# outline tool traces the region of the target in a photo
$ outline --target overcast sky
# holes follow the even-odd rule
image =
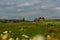
[[[9,18],[7,19],[12,18],[16,18],[25,17],[27,19],[31,19],[35,17],[43,16],[49,18],[60,18],[60,0],[0,0],[0,18],[4,19],[2,18]]]

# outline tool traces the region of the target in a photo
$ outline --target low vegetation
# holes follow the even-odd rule
[[[53,33],[54,33],[54,35],[56,35],[59,38],[60,37],[60,21],[57,21],[57,20],[44,20],[44,21],[39,21],[40,22],[36,21],[35,23],[33,20],[32,22],[7,22],[7,23],[0,22],[0,34],[2,34],[4,31],[8,31],[11,37],[16,38],[16,37],[22,37],[22,34],[28,35],[30,38],[38,34],[44,35],[43,36],[47,37],[47,35],[51,35],[52,36]],[[50,29],[49,28],[50,28]],[[53,30],[52,30],[53,29]],[[51,30],[52,30],[52,31]]]

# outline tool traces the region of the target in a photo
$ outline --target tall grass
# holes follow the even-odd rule
[[[45,21],[42,21],[38,22],[26,22],[14,23],[10,22],[12,23],[0,23],[0,35],[3,31],[7,30],[13,32],[11,33],[12,37],[16,37],[19,36],[19,37],[23,34],[25,34],[31,37],[37,34],[39,34],[44,35],[45,33],[49,34],[48,29],[50,27],[54,28],[58,28],[59,31],[60,31],[60,22],[56,22],[50,21],[52,22],[48,21],[47,22]],[[58,33],[55,34],[58,36],[60,36],[59,33],[60,35],[60,32],[56,32]],[[23,29],[23,31],[19,31],[21,30],[22,27]],[[22,32],[24,33],[21,33]]]

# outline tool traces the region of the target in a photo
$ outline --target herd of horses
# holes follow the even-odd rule
[[[5,23],[11,22],[15,23],[22,22],[32,22],[30,20],[26,20],[25,17],[22,17],[18,19],[0,19],[0,22]],[[34,18],[33,21],[34,22],[42,20],[46,20],[45,19],[44,17],[37,17],[39,18]]]
[[[39,17],[37,18],[36,18],[32,21],[38,21],[45,20],[45,18],[43,17]]]
[[[36,21],[45,20],[45,18],[43,17],[37,17],[39,18],[34,18],[33,22],[34,21],[35,22]],[[25,18],[23,17],[21,18],[20,19],[21,22],[25,21]]]

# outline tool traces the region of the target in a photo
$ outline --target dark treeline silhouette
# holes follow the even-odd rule
[[[10,20],[4,19],[0,19],[0,22],[4,23],[11,22],[20,22],[20,20],[16,20],[14,19]]]
[[[13,19],[7,20],[9,19],[0,19],[0,22],[3,23],[7,23],[11,22],[15,23],[22,22],[32,22],[28,20],[23,20]]]

